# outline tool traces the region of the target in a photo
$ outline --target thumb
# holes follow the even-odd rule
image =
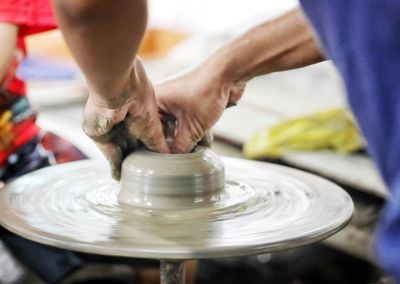
[[[82,127],[83,131],[94,141],[109,163],[111,169],[112,177],[118,181],[120,177],[120,168],[123,159],[130,150],[136,148],[136,142],[133,138],[129,136],[122,122],[126,114],[125,109],[108,109],[104,107],[99,107],[94,104],[90,98],[89,98],[86,105],[84,113],[84,119]]]
[[[211,148],[212,144],[213,144],[214,138],[212,133],[209,129],[209,131],[207,131],[200,141],[199,140],[198,145],[200,145],[204,147]]]
[[[122,122],[115,125],[111,131],[105,136],[101,139],[94,140],[98,147],[102,152],[109,163],[111,171],[112,177],[117,180],[121,179],[120,178],[121,170],[121,165],[123,160],[129,153],[137,148],[137,141],[132,137],[130,135]]]
[[[121,166],[123,160],[123,156],[122,152],[120,148],[114,144],[110,142],[111,143],[96,143],[96,144],[100,150],[101,150],[109,164],[112,178],[116,180],[120,180]]]
[[[177,132],[173,142],[171,146],[171,152],[174,153],[178,154],[183,153],[187,153],[191,152],[198,142],[196,138],[195,140],[193,134],[190,130],[190,126],[186,123],[181,123],[181,121],[179,121],[178,131]]]
[[[163,133],[161,121],[158,112],[152,111],[153,113],[151,114],[147,112],[141,116],[135,117],[129,114],[127,116],[124,122],[131,136],[136,137],[141,141],[142,141],[147,148],[153,151],[164,153],[168,153],[169,151],[166,140]]]
[[[100,139],[100,140],[110,132],[114,125],[122,121],[126,117],[127,109],[124,105],[124,107],[114,109],[96,105],[93,101],[92,96],[89,96],[85,106],[84,113],[84,118],[82,128],[86,135],[87,135],[94,140]]]

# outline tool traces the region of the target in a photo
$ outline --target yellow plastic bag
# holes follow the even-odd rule
[[[359,133],[356,125],[350,113],[345,110],[337,108],[316,113],[312,115],[286,121],[266,130],[257,132],[244,144],[243,153],[246,158],[257,159],[265,157],[270,158],[278,158],[290,151],[308,151],[330,149],[343,154],[348,154],[363,148],[363,140]]]

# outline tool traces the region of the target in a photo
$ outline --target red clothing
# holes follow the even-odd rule
[[[7,112],[13,113],[10,122],[12,125],[11,130],[12,140],[11,144],[0,145],[0,167],[10,154],[37,135],[39,130],[35,123],[36,117],[35,113],[30,106],[27,100],[25,84],[16,74],[16,70],[24,57],[26,57],[25,36],[57,28],[52,9],[50,0],[0,0],[0,22],[5,22],[18,25],[19,29],[17,47],[12,61],[6,75],[0,83],[0,117]]]
[[[6,22],[15,24],[20,27],[20,35],[24,36],[41,32],[56,28],[55,20],[53,14],[51,5],[50,0],[0,0],[0,22]]]

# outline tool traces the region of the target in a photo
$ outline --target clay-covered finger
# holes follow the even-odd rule
[[[201,139],[202,136],[198,135],[199,134],[196,135],[193,130],[189,127],[189,125],[183,122],[179,123],[178,124],[178,129],[176,135],[172,144],[170,148],[172,153],[182,154],[183,153],[188,153],[192,151],[197,144]],[[196,138],[199,137],[201,138]]]
[[[130,135],[125,126],[124,123],[118,123],[105,135],[100,139],[96,140],[96,144],[102,152],[109,163],[112,177],[117,180],[120,180],[121,165],[125,157],[130,153],[134,151],[138,146],[137,140]]]
[[[120,180],[121,167],[123,159],[121,150],[115,145],[110,142],[108,143],[96,143],[98,147],[102,152],[107,160],[110,166],[111,174],[112,178],[116,180]]]
[[[214,140],[214,139],[213,135],[211,131],[207,131],[206,133],[199,142],[198,145],[200,145],[206,147],[211,148],[212,144]]]
[[[163,132],[161,121],[159,118],[158,112],[152,111],[152,113],[146,111],[144,114],[137,116],[131,115],[133,114],[128,114],[124,122],[126,127],[131,135],[138,139],[150,150],[162,153],[168,153],[169,149]]]
[[[94,104],[91,97],[89,97],[85,107],[84,114],[84,120],[82,126],[82,128],[86,135],[87,135],[95,141],[102,140],[103,136],[107,135],[116,124],[120,122],[125,118],[127,111],[127,107],[123,107],[114,109],[107,108],[98,106]]]

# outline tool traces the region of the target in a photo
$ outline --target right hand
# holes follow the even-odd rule
[[[164,81],[155,86],[157,102],[162,116],[171,116],[175,118],[177,122],[177,130],[170,149],[172,153],[188,153],[200,142],[208,141],[204,138],[210,137],[209,131],[221,116],[224,110],[231,105],[235,105],[242,95],[245,87],[245,82],[232,82],[216,72],[217,68],[205,64],[189,70],[183,73]]]
[[[93,139],[105,156],[111,167],[112,177],[118,181],[120,178],[120,171],[122,162],[125,157],[136,148],[139,140],[150,150],[165,153],[169,152],[168,146],[164,137],[161,123],[155,99],[153,87],[147,76],[139,59],[136,59],[132,68],[131,76],[126,83],[124,88],[115,98],[105,100],[89,88],[89,97],[86,104],[84,115],[83,130],[89,137]]]

